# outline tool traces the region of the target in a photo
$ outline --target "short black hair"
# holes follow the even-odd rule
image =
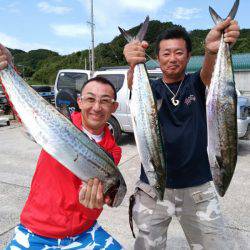
[[[113,88],[114,96],[114,100],[118,99],[117,98],[117,95],[116,90],[114,86],[109,80],[104,77],[99,76],[95,76],[97,77],[91,78],[83,84],[82,88],[81,89],[80,93],[82,93],[83,90],[87,84],[93,81],[97,81],[97,82],[111,86],[112,90]]]
[[[160,48],[159,47],[160,43],[162,40],[175,39],[183,39],[186,43],[186,47],[188,52],[191,52],[192,50],[192,43],[189,35],[185,28],[179,25],[175,25],[163,31],[158,35],[156,43],[156,53],[158,56]]]

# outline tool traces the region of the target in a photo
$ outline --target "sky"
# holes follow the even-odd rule
[[[28,51],[42,48],[55,51],[62,55],[69,54],[73,52],[88,49],[91,45],[90,19],[91,0],[49,0],[45,1],[25,0],[0,0],[0,43],[10,48]],[[101,43],[106,43],[111,41],[115,36],[119,35],[118,26],[129,29],[143,22],[148,14],[151,20],[158,20],[164,22],[170,21],[183,26],[189,31],[196,29],[209,29],[213,27],[213,23],[208,11],[209,6],[213,7],[221,17],[226,17],[235,0],[93,0],[95,30],[94,28],[95,40],[95,46]],[[241,0],[236,18],[241,28],[250,28],[250,0]]]

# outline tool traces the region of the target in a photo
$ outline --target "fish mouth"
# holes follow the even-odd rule
[[[117,184],[112,185],[105,193],[104,195],[110,197],[110,201],[112,201],[108,205],[112,207],[118,207],[122,202],[126,194],[127,190],[127,188],[125,182],[121,179],[120,179],[115,183]]]
[[[106,191],[105,196],[108,196],[109,197],[111,201],[109,205],[112,207],[115,206],[118,206],[119,204],[117,205],[117,195],[120,185],[120,179],[116,184],[112,186]]]

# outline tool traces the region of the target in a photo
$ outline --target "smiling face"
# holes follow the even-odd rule
[[[181,80],[185,77],[184,76],[187,64],[190,58],[191,54],[187,51],[186,44],[185,40],[180,38],[181,39],[165,39],[160,42],[159,45],[158,62],[159,60],[160,67],[163,73],[163,79],[168,83],[176,82]]]
[[[82,98],[78,98],[78,104],[82,114],[82,123],[85,129],[87,129],[90,133],[95,134],[101,134],[106,123],[110,117],[112,113],[116,111],[118,104],[117,102],[109,102],[107,101],[114,98],[114,91],[110,85],[101,83],[96,81],[90,81],[83,89],[81,94]]]

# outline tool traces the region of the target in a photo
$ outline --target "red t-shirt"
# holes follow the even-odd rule
[[[25,205],[21,214],[21,224],[23,225],[34,233],[45,237],[54,238],[63,238],[76,235],[82,233],[92,226],[101,213],[102,209],[89,209],[80,204],[78,198],[80,186],[82,181],[56,160],[46,152],[42,150],[39,157],[35,173],[32,180],[30,193]],[[121,148],[116,144],[114,139],[107,126],[105,126],[103,139],[98,144],[113,156],[115,164],[118,165],[121,157]],[[82,130],[82,122],[81,113],[75,113],[72,114],[72,121],[78,128]]]

